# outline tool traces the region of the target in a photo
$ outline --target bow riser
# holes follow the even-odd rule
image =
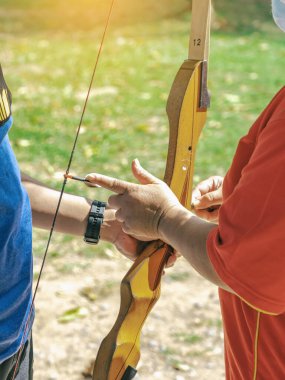
[[[209,103],[209,99],[207,91],[207,87],[206,70],[202,69],[207,64],[200,61],[187,60],[182,65],[176,77],[171,90],[167,106],[170,127],[169,148],[164,180],[171,188],[183,205],[189,209],[191,208],[191,191],[193,183],[194,166],[197,144],[202,130],[206,122],[207,110]]]

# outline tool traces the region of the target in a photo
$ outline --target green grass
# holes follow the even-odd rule
[[[195,334],[188,334],[184,333],[180,332],[182,333],[175,333],[174,335],[176,339],[180,342],[182,342],[186,343],[190,345],[193,345],[197,343],[201,342],[201,340],[203,340],[202,336]]]
[[[50,185],[59,189],[61,185],[60,176],[65,170],[102,33],[102,23],[108,4],[102,1],[97,2],[97,8],[91,7],[91,0],[84,0],[85,10],[71,1],[67,10],[65,1],[44,1],[40,7],[33,0],[5,1],[1,5],[0,21],[3,25],[0,41],[1,46],[0,59],[13,94],[15,123],[10,136],[19,161],[25,171]],[[189,2],[180,0],[175,8],[172,1],[167,13],[161,1],[151,9],[148,1],[141,6],[146,15],[142,17],[132,4],[125,0],[130,6],[124,20],[122,3],[114,14],[115,23],[110,27],[97,73],[93,91],[87,110],[71,172],[81,175],[95,171],[131,180],[130,165],[132,159],[138,157],[143,165],[159,177],[163,177],[168,141],[168,123],[165,111],[165,105],[171,84],[180,65],[187,56],[189,21],[189,14],[185,11]],[[195,182],[214,174],[224,174],[230,165],[238,140],[247,130],[278,89],[284,85],[285,36],[277,31],[270,19],[270,9],[266,2],[255,2],[244,15],[241,7],[239,15],[222,1],[216,1],[217,20],[216,27],[212,34],[209,83],[212,99],[207,125],[200,141],[197,159]],[[68,185],[68,191],[99,198],[105,198],[107,193],[96,190],[91,192],[78,183]],[[250,28],[244,25],[252,14]]]

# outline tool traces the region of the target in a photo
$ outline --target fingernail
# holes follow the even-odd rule
[[[135,164],[140,166],[140,163],[138,159],[136,157],[134,160]]]
[[[97,178],[96,174],[88,174],[86,177],[86,179],[91,179],[95,180]]]

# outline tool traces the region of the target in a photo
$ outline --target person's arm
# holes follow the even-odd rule
[[[59,192],[47,187],[42,183],[33,178],[32,178],[22,172],[22,182],[28,193],[31,205],[33,217],[33,225],[36,227],[49,230],[51,227],[59,197]],[[81,197],[64,193],[55,228],[57,231],[74,235],[83,236],[86,228],[88,215],[90,209],[91,203],[88,199]]]
[[[21,172],[22,182],[29,195],[32,210],[33,220],[33,226],[44,229],[50,230],[58,202],[60,193],[50,188],[33,178]],[[68,194],[64,194],[63,197],[55,227],[57,232],[80,236],[84,236],[86,229],[88,216],[92,201],[83,197]],[[112,243],[123,253],[131,259],[137,255],[138,246],[138,242],[124,233],[120,225],[116,220],[115,215],[115,210],[108,208],[105,210],[104,221],[100,233],[101,239]]]
[[[186,209],[182,207],[177,206],[172,208],[164,215],[159,224],[159,231],[160,239],[168,243],[184,257],[199,274],[209,281],[221,288],[228,291],[233,292],[227,285],[223,283],[216,273],[207,255],[206,242],[209,234],[213,229],[217,227],[216,224],[206,222],[197,217]]]

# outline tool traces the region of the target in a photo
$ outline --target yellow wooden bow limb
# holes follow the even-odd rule
[[[191,208],[191,200],[195,157],[198,140],[206,121],[209,98],[207,87],[207,71],[209,50],[211,11],[211,0],[193,0],[192,5],[192,26],[189,50],[189,58],[182,65],[177,74],[171,89],[167,104],[167,110],[170,126],[169,148],[165,176],[164,180],[168,184],[179,199],[182,204],[189,209]]]
[[[211,0],[192,0],[192,27],[188,60],[183,63],[177,74],[170,93],[167,105],[167,111],[170,127],[169,149],[165,175],[165,180],[185,207],[191,209],[191,198],[196,148],[200,134],[205,124],[209,98],[207,90],[207,63],[209,48]],[[171,247],[160,241],[156,241],[149,244],[135,262],[123,279],[121,285],[121,303],[118,317],[112,329],[102,342],[98,352],[94,367],[93,380],[130,380],[134,378],[140,355],[140,336],[143,325],[152,308],[160,296],[160,288],[162,272],[168,259],[173,252]]]

